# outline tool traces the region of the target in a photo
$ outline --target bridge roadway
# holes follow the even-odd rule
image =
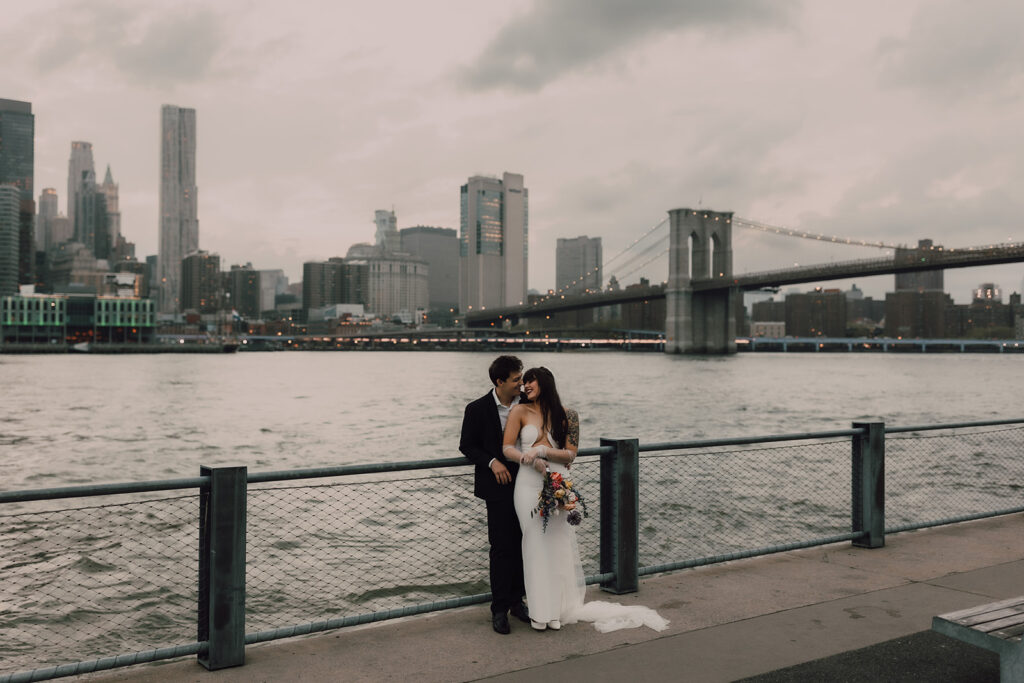
[[[706,292],[734,288],[741,290],[756,290],[787,285],[912,272],[949,269],[1024,262],[1024,244],[1012,244],[956,249],[931,248],[902,250],[891,256],[812,265],[690,281],[690,288],[695,292]],[[508,318],[515,322],[522,318],[613,305],[665,299],[665,286],[661,284],[645,287],[632,287],[618,291],[553,296],[530,305],[487,309],[466,313],[465,318],[468,327],[497,326]]]
[[[929,632],[932,616],[1024,594],[1024,513],[888,535],[883,548],[867,549],[844,543],[753,558],[642,578],[638,594],[613,596],[591,587],[587,598],[651,606],[671,622],[663,633],[644,628],[600,633],[588,624],[567,625],[559,632],[538,632],[513,619],[511,635],[501,636],[491,631],[488,606],[480,605],[248,646],[244,666],[207,673],[193,658],[86,675],[74,679],[91,683],[237,683],[254,681],[357,682],[390,681],[524,683],[549,680],[578,681],[582,683],[686,681],[690,683],[731,681],[755,676],[751,683],[831,681],[998,682],[999,660],[990,652]]]

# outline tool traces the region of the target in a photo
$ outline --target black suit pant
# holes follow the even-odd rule
[[[512,500],[510,496],[503,500],[486,500],[487,511],[490,569],[489,577],[492,595],[491,610],[493,614],[503,613],[521,602],[525,593],[523,574],[521,531]]]

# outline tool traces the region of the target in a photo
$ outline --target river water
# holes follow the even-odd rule
[[[88,483],[198,476],[200,465],[247,465],[250,471],[455,457],[464,404],[488,390],[487,368],[492,354],[449,352],[280,352],[225,355],[49,356],[0,356],[0,489],[22,489]],[[854,420],[880,419],[893,426],[1023,417],[1019,394],[1024,382],[1024,355],[967,354],[742,354],[726,357],[681,357],[656,353],[568,352],[520,354],[525,366],[544,365],[554,372],[563,401],[581,414],[581,447],[597,446],[600,437],[637,437],[646,442],[843,429]]]
[[[244,465],[256,471],[455,457],[464,405],[488,390],[487,367],[494,354],[450,352],[283,352],[224,355],[0,356],[0,490],[198,476],[200,465]],[[519,353],[526,367],[545,365],[556,375],[563,401],[581,413],[581,447],[598,446],[600,437],[637,437],[642,443],[847,429],[853,421],[882,420],[892,427],[1023,418],[1018,396],[1024,379],[1024,356],[985,354],[742,354],[729,357],[681,357],[661,353],[591,352]],[[312,481],[250,488],[248,502],[246,632],[251,632],[486,591],[486,537],[480,502],[472,498],[468,467],[353,483]],[[161,493],[157,500],[122,504],[97,498],[0,507],[0,673],[191,642],[195,639],[197,502],[194,491]],[[849,530],[849,439],[675,458],[653,453],[641,465],[641,566],[838,533]],[[1024,428],[986,430],[969,441],[940,437],[887,442],[887,521],[934,503],[927,520],[955,512],[1000,509],[1022,495]],[[578,528],[585,571],[596,572],[597,525],[591,519]],[[574,470],[585,491],[597,494],[597,464],[580,461]]]

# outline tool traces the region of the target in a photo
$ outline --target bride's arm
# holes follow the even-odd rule
[[[569,409],[566,412],[568,426],[566,440],[566,447],[561,449],[549,447],[544,447],[545,452],[539,455],[549,461],[565,465],[571,464],[577,455],[579,439],[579,421],[578,414],[575,410]]]
[[[503,437],[503,446],[502,451],[504,456],[509,460],[515,462],[523,462],[523,454],[515,445],[518,438],[522,422],[522,410],[518,405],[512,408],[507,420]]]

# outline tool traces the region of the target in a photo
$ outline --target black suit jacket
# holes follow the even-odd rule
[[[475,496],[487,500],[507,500],[511,505],[515,479],[519,465],[506,459],[502,453],[503,431],[492,391],[470,403],[466,407],[462,426],[459,449],[475,466],[474,489]],[[487,464],[495,457],[506,466],[512,475],[512,482],[508,484],[499,484]]]

